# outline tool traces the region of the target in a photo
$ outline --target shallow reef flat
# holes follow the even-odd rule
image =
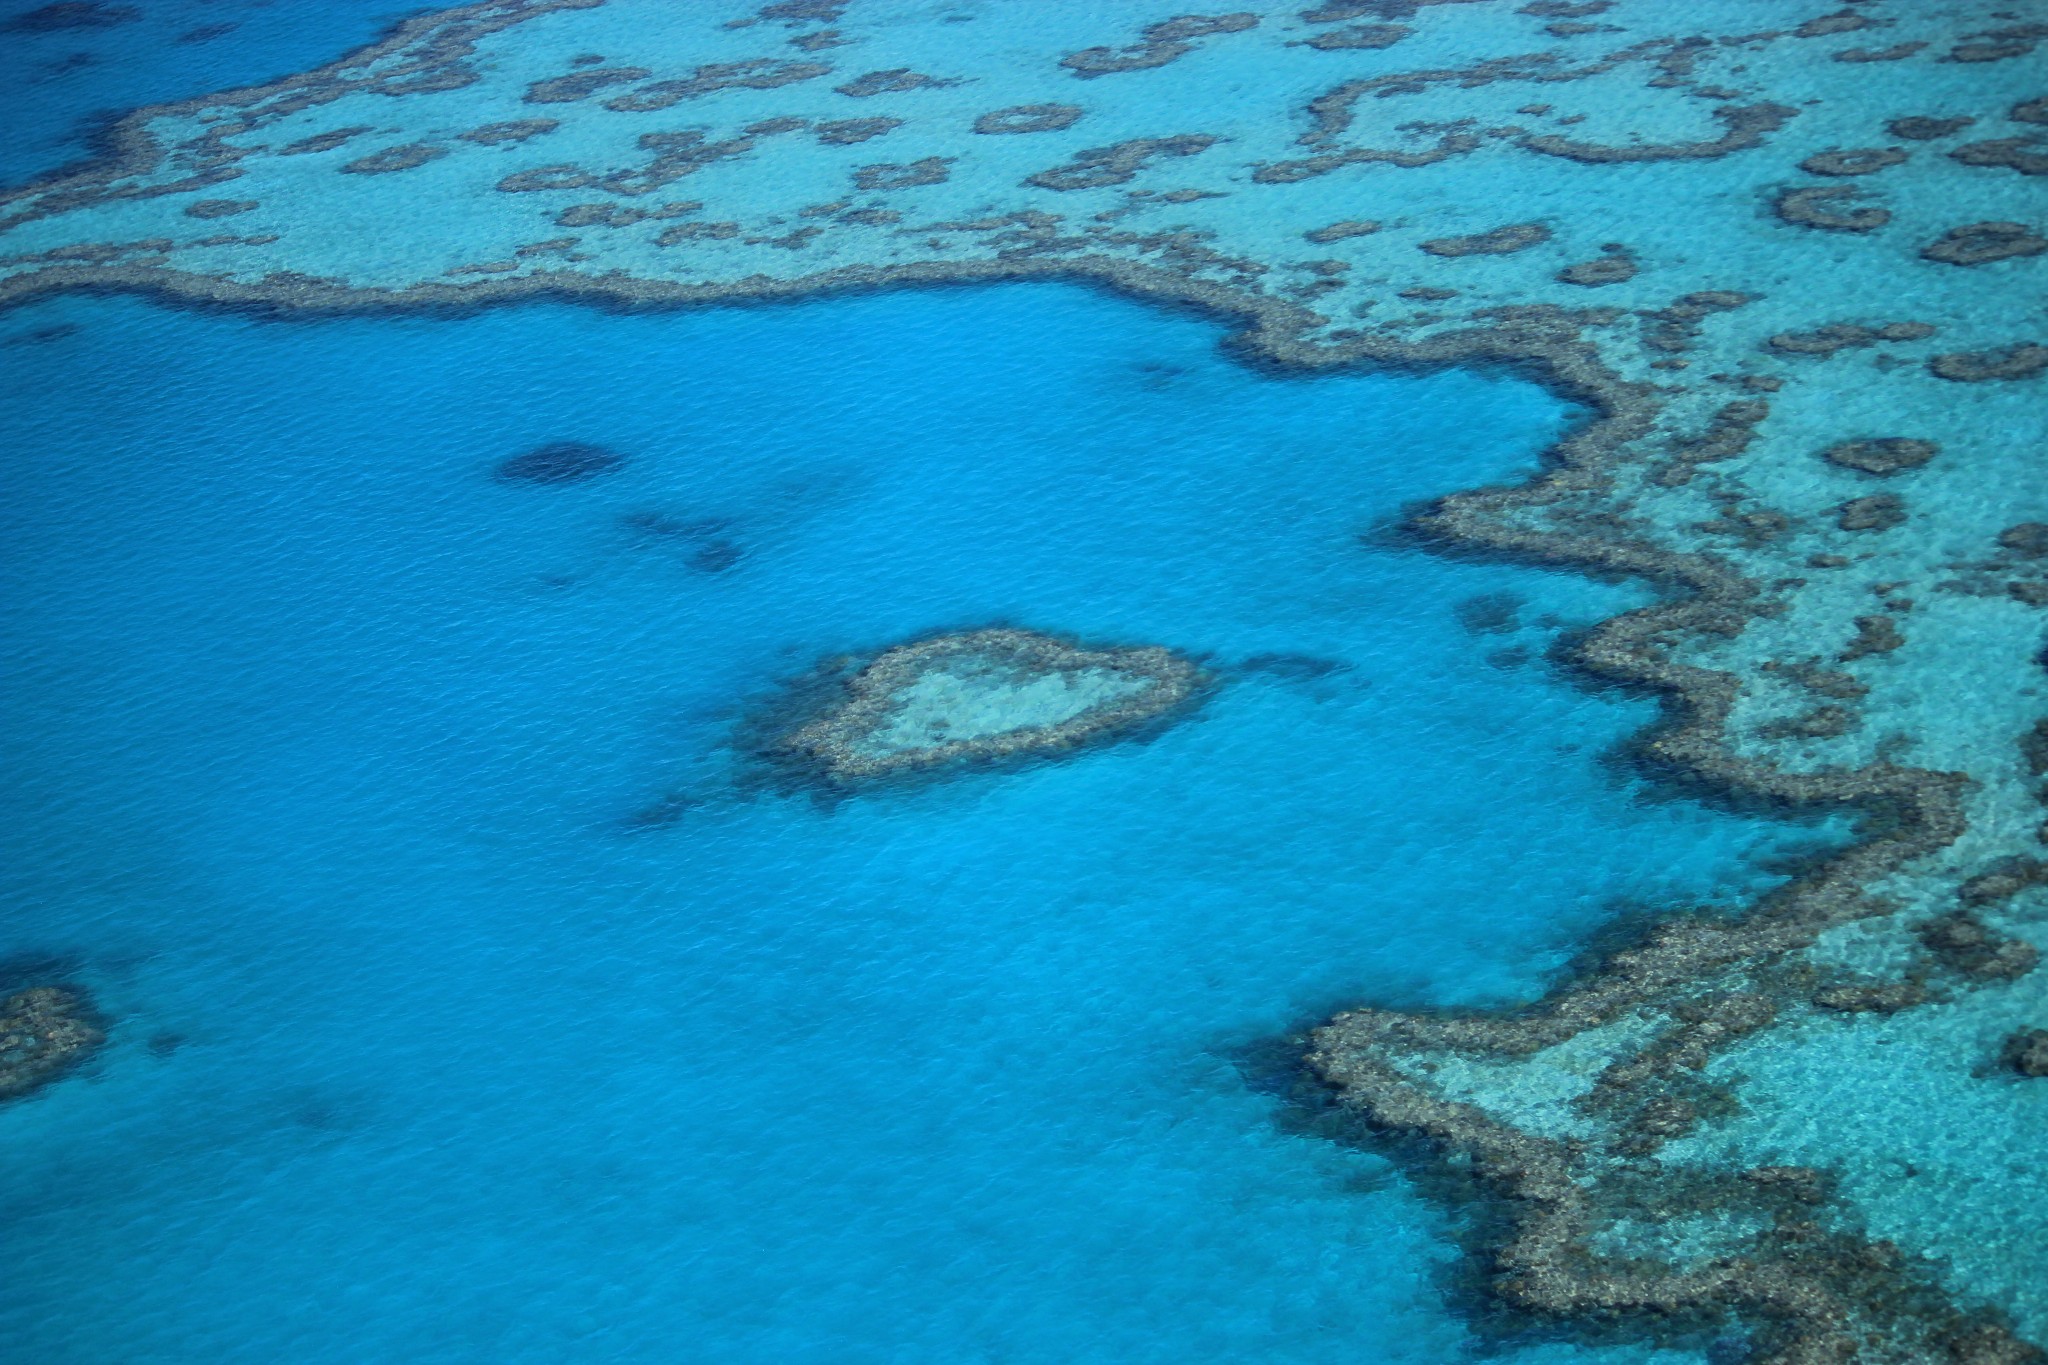
[[[785,735],[774,746],[779,755],[834,785],[959,764],[1055,753],[1128,733],[1182,708],[1196,695],[1204,676],[1195,665],[1160,647],[1085,649],[1036,632],[995,628],[939,636],[888,649],[850,673],[821,713]]]
[[[2037,1156],[2048,1091],[2031,1064],[2044,998],[2042,610],[2048,603],[2048,338],[2041,319],[2048,129],[2044,15],[2017,4],[1720,0],[1343,0],[1192,15],[1159,5],[787,0],[758,8],[636,0],[493,0],[411,22],[388,42],[296,79],[132,116],[108,163],[0,200],[0,304],[69,289],[126,289],[197,302],[323,312],[468,307],[547,294],[619,307],[778,297],[892,284],[1076,277],[1238,318],[1246,357],[1300,369],[1368,363],[1513,365],[1594,411],[1533,483],[1448,497],[1417,520],[1443,542],[1657,583],[1665,599],[1594,630],[1574,651],[1585,671],[1667,699],[1640,755],[1675,778],[1752,803],[1853,813],[1863,838],[1738,917],[1676,917],[1510,1016],[1350,1011],[1305,1040],[1315,1094],[1341,1119],[1407,1135],[1503,1211],[1484,1279],[1506,1308],[1647,1338],[1729,1321],[1759,1361],[2024,1361],[2048,1338],[2048,1189]]]

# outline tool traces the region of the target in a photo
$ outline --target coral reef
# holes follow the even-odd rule
[[[93,1020],[91,1007],[83,993],[73,987],[50,985],[19,990],[0,1001],[0,1101],[23,1096],[55,1079],[87,1057],[104,1042],[104,1034]]]
[[[848,674],[824,712],[782,736],[772,747],[775,757],[837,785],[959,764],[1059,752],[1125,734],[1185,709],[1205,685],[1206,675],[1192,663],[1160,647],[1090,649],[1031,631],[994,628],[946,635],[888,649]]]
[[[83,288],[285,313],[394,313],[552,298],[618,308],[803,297],[832,289],[1078,278],[1232,320],[1246,357],[1299,372],[1363,363],[1513,366],[1585,411],[1529,483],[1457,494],[1418,514],[1416,533],[1441,545],[1649,582],[1661,599],[1574,639],[1563,657],[1587,677],[1661,697],[1664,717],[1635,746],[1643,767],[1695,792],[1852,824],[1856,837],[1739,915],[1671,915],[1513,1011],[1350,1010],[1307,1039],[1306,1102],[1404,1143],[1420,1170],[1468,1182],[1498,1213],[1477,1272],[1496,1305],[1652,1341],[1704,1323],[1748,1334],[1753,1361],[2024,1362],[2048,1331],[2048,1237],[2032,1202],[1999,1210],[2018,1235],[1988,1256],[1968,1229],[1978,1185],[2021,1178],[1990,1156],[1892,1180],[1872,1139],[1824,1119],[1813,1078],[1867,1030],[1962,1062],[1858,1091],[1854,1108],[1898,1130],[1969,1101],[1984,1152],[2023,1143],[2022,1078],[2038,1027],[2040,882],[2013,862],[2041,851],[2040,650],[2048,497],[2038,476],[2048,358],[2038,307],[2041,90],[2026,57],[2047,34],[1983,0],[1935,6],[1702,0],[1679,13],[1638,3],[1374,0],[1130,24],[1085,5],[1034,10],[1036,53],[932,39],[901,4],[766,6],[820,55],[799,63],[761,49],[765,29],[682,17],[647,0],[488,0],[412,21],[379,46],[273,85],[141,111],[114,128],[106,162],[0,195],[0,305]],[[826,784],[1013,750],[999,734],[873,740],[898,694],[966,636],[900,647],[834,678],[836,705],[783,754]],[[228,195],[261,205],[262,234],[225,236],[185,210]],[[888,163],[828,133],[854,116],[891,120]],[[552,51],[618,53],[594,65],[521,62],[530,23]],[[687,126],[651,127],[649,113],[688,100]]]
[[[1832,446],[1821,452],[1823,458],[1840,466],[1879,476],[1888,476],[1924,465],[1939,451],[1935,442],[1914,438],[1887,437],[1853,440]]]

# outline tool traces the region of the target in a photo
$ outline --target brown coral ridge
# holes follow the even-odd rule
[[[1154,158],[1164,156],[1180,158],[1200,154],[1221,139],[1206,134],[1183,134],[1164,137],[1133,139],[1103,147],[1089,148],[1076,152],[1067,164],[1028,176],[1026,184],[1061,192],[1101,188],[1128,182]]]
[[[2029,379],[2048,371],[2048,346],[2029,342],[1977,352],[1957,352],[1938,355],[1929,359],[1928,368],[1937,377],[1957,382],[1984,382]]]
[[[107,153],[85,168],[0,193],[0,230],[107,201],[188,193],[239,177],[229,139],[287,115],[365,90],[395,95],[461,88],[477,78],[466,62],[482,38],[553,11],[598,7],[604,0],[482,0],[400,22],[385,39],[317,69],[256,86],[137,109],[111,125],[101,137]],[[147,130],[158,117],[190,115],[204,110],[232,110],[189,148],[181,149],[183,175],[160,184],[122,183],[164,165],[169,156]],[[322,136],[335,137],[367,130],[348,129]],[[325,150],[302,142],[297,151]]]
[[[1305,41],[1306,45],[1320,51],[1377,50],[1391,47],[1414,32],[1408,26],[1392,24],[1359,24],[1317,33]]]
[[[2038,1028],[2015,1033],[2007,1039],[2002,1049],[2002,1057],[2007,1067],[2023,1076],[2033,1078],[2048,1078],[2048,1029]]]
[[[398,172],[415,168],[447,155],[445,148],[425,143],[414,143],[387,148],[352,161],[341,167],[342,172],[354,174],[381,174]]]
[[[1024,134],[1059,131],[1069,127],[1083,115],[1084,111],[1080,106],[1058,103],[1037,103],[1009,107],[979,115],[972,126],[974,133],[985,135]]]
[[[1494,1255],[1493,1295],[1536,1316],[1636,1320],[1651,1334],[1677,1320],[1730,1316],[1765,1328],[1768,1360],[2041,1360],[2041,1354],[1992,1317],[1964,1315],[1903,1269],[1895,1251],[1843,1224],[1823,1232],[1815,1217],[1827,1196],[1812,1172],[1801,1178],[1805,1216],[1758,1198],[1755,1189],[1662,1171],[1648,1193],[1616,1194],[1642,1178],[1631,1164],[1694,1125],[1707,1095],[1687,1080],[1716,1049],[1752,1032],[1799,999],[1804,974],[1785,960],[1830,925],[1889,911],[1859,894],[1871,878],[1949,843],[1962,831],[1961,777],[1876,764],[1853,773],[1790,776],[1730,755],[1723,741],[1735,680],[1676,668],[1659,656],[1660,616],[1746,609],[1743,583],[1641,546],[1633,570],[1683,575],[1695,596],[1607,623],[1580,648],[1578,662],[1598,674],[1661,689],[1671,717],[1647,742],[1652,756],[1715,787],[1798,805],[1843,803],[1862,814],[1864,841],[1769,897],[1744,921],[1668,923],[1522,1012],[1454,1018],[1369,1010],[1342,1015],[1312,1036],[1307,1059],[1341,1103],[1373,1129],[1423,1141],[1438,1158],[1451,1157],[1502,1202],[1508,1226]],[[1445,1052],[1517,1060],[1587,1030],[1647,1010],[1673,1021],[1658,1040],[1606,1069],[1587,1105],[1618,1120],[1603,1152],[1587,1139],[1553,1140],[1516,1129],[1415,1080],[1417,1060]],[[1766,1228],[1739,1252],[1692,1265],[1588,1256],[1589,1237],[1612,1218],[1659,1207],[1690,1215],[1708,1209],[1755,1218]],[[2028,945],[1990,933],[1967,908],[1923,925],[1920,938],[1946,969],[1977,982],[2009,979],[2035,965]],[[1472,499],[1514,500],[1512,492],[1454,497],[1431,516],[1429,527],[1457,541],[1591,566],[1611,564],[1615,550],[1597,541],[1571,551],[1553,541],[1498,534],[1498,520],[1475,512]],[[2039,864],[1974,878],[1961,893],[1967,905],[2008,894],[2039,879]],[[1881,982],[1871,1003],[1840,988],[1818,1002],[1837,1009],[1907,1008],[1928,998],[1923,989],[1890,990]],[[1792,1176],[1777,1168],[1757,1168],[1745,1180],[1771,1190]]]
[[[1723,106],[1713,110],[1713,117],[1725,125],[1725,131],[1717,138],[1657,144],[1602,145],[1575,140],[1561,135],[1532,135],[1521,138],[1518,144],[1528,150],[1566,158],[1588,164],[1611,164],[1714,159],[1759,146],[1800,111],[1789,106],[1766,103],[1747,106]]]
[[[1419,520],[1420,529],[1446,547],[1652,581],[1669,594],[1662,603],[1604,623],[1569,652],[1588,675],[1662,695],[1667,719],[1639,745],[1644,760],[1678,781],[1792,810],[1846,808],[1860,814],[1862,841],[1735,921],[1668,923],[1517,1019],[1439,1018],[1370,1011],[1346,1015],[1317,1037],[1316,1065],[1365,1124],[1410,1135],[1481,1173],[1503,1212],[1498,1263],[1527,1270],[1492,1285],[1498,1301],[1582,1323],[1607,1319],[1654,1336],[1644,1313],[1740,1313],[1777,1321],[1790,1345],[1774,1357],[1788,1362],[1839,1339],[1845,1323],[1884,1319],[1929,1341],[1980,1341],[2019,1352],[2000,1326],[1974,1327],[1938,1298],[1899,1308],[1897,1276],[1846,1280],[1763,1249],[1749,1268],[1631,1272],[1622,1282],[1585,1264],[1594,1195],[1569,1179],[1581,1155],[1436,1097],[1390,1064],[1396,1040],[1509,1039],[1501,1055],[1525,1056],[1546,1036],[1562,1037],[1635,1008],[1688,1008],[1733,970],[1765,968],[1833,922],[1888,912],[1856,888],[1952,841],[1963,828],[1959,776],[1878,763],[1850,773],[1784,774],[1735,755],[1725,740],[1739,681],[1671,658],[1675,641],[1703,634],[1735,635],[1764,604],[1762,588],[1711,556],[1664,550],[1613,513],[1573,515],[1573,500],[1600,490],[1654,428],[1664,398],[1613,374],[1565,316],[1500,312],[1486,324],[1409,343],[1358,333],[1337,345],[1308,339],[1323,320],[1304,307],[1178,271],[1103,256],[846,268],[797,279],[694,285],[557,272],[464,285],[428,284],[401,290],[356,290],[334,281],[276,275],[255,284],[138,265],[60,265],[0,283],[0,307],[65,289],[122,289],[187,302],[301,314],[467,309],[547,297],[611,307],[660,307],[908,285],[1042,279],[1104,284],[1144,299],[1201,307],[1243,326],[1230,345],[1253,360],[1310,371],[1358,363],[1511,365],[1597,415],[1554,450],[1548,469],[1529,484],[1450,497]],[[1616,1105],[1640,1102],[1644,1133],[1668,1120],[1649,1111],[1667,1067],[1608,1091]],[[1900,638],[1888,617],[1860,620],[1862,653],[1897,648]],[[1840,1264],[1882,1252],[1844,1233]],[[1667,1182],[1674,1207],[1691,1196]]]
[[[1188,659],[1158,646],[1125,648],[1095,647],[1032,631],[999,627],[938,636],[885,650],[854,669],[827,667],[839,680],[822,712],[773,741],[767,752],[780,765],[806,773],[825,785],[838,786],[1037,755],[1053,755],[1146,730],[1188,709],[1208,687],[1210,676]],[[1029,725],[980,736],[941,739],[927,745],[878,749],[870,744],[901,712],[900,694],[929,674],[947,671],[949,664],[1013,676],[1061,676],[1084,670],[1113,672],[1140,683],[1136,691],[1090,707],[1056,724]]]
[[[1551,236],[1550,229],[1539,223],[1522,223],[1502,226],[1483,233],[1426,240],[1418,245],[1425,252],[1445,259],[1475,255],[1495,255],[1515,253],[1547,242]]]
[[[83,992],[70,986],[46,985],[21,990],[0,1001],[0,1100],[18,1098],[46,1085],[80,1063],[104,1042],[104,1035]]]
[[[1773,210],[1778,218],[1789,224],[1823,230],[1859,233],[1874,231],[1891,221],[1889,210],[1874,206],[1856,207],[1865,196],[1863,191],[1847,186],[1790,188],[1780,191],[1773,202]]]
[[[1123,49],[1096,47],[1068,54],[1060,62],[1077,77],[1086,79],[1165,66],[1194,50],[1197,39],[1249,30],[1259,24],[1258,16],[1246,11],[1215,16],[1185,15],[1147,26],[1141,33],[1141,41]]]
[[[699,66],[687,79],[652,82],[604,101],[604,107],[615,112],[652,112],[667,109],[683,101],[700,98],[727,89],[772,89],[824,76],[833,69],[827,64],[794,62],[768,58],[758,58]],[[639,71],[629,79],[645,77],[646,71]]]
[[[1921,255],[1928,259],[1953,265],[1970,266],[2038,255],[2048,250],[2048,240],[2034,233],[2025,224],[2003,221],[1988,221],[1953,228],[1922,250]]]
[[[1838,443],[1819,452],[1823,458],[1836,465],[1868,474],[1886,477],[1922,466],[1937,454],[1939,447],[1934,442],[1917,438],[1886,437],[1859,439]]]
[[[2009,169],[2028,176],[2048,175],[2048,144],[2037,137],[2016,137],[1967,144],[1948,153],[1951,158],[1966,166]]]
[[[1627,282],[1635,277],[1640,268],[1635,256],[1620,244],[1608,244],[1599,257],[1566,267],[1555,276],[1560,282],[1582,287],[1596,287]]]

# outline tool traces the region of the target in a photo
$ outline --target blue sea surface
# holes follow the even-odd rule
[[[1625,908],[1734,903],[1773,883],[1772,860],[1825,837],[1657,794],[1604,758],[1654,707],[1576,688],[1542,657],[1559,633],[1644,600],[1635,588],[1428,555],[1384,533],[1416,499],[1526,474],[1574,414],[1529,382],[1469,372],[1273,376],[1230,359],[1218,323],[1067,285],[1010,285],[628,316],[543,304],[467,316],[278,321],[170,310],[133,298],[56,298],[0,318],[5,755],[0,954],[88,985],[110,1016],[111,1043],[87,1071],[0,1110],[0,1335],[13,1359],[59,1362],[1328,1362],[1460,1360],[1477,1346],[1444,1292],[1454,1225],[1383,1154],[1299,1134],[1244,1057],[1345,1003],[1476,1005],[1529,999]],[[994,622],[1198,655],[1222,680],[1202,710],[1151,738],[834,801],[772,785],[737,739],[821,658]],[[584,482],[544,485],[495,478],[501,460],[564,439],[607,445],[626,462]],[[1534,1344],[1510,1359],[1643,1361],[1650,1352]]]

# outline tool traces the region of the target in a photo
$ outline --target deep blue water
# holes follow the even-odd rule
[[[0,140],[0,187],[21,183],[90,155],[92,133],[109,119],[140,105],[177,100],[270,80],[321,65],[381,35],[389,26],[428,7],[399,0],[106,0],[53,13],[50,0],[0,0],[0,107],[6,114],[6,137]]]
[[[1270,378],[1225,359],[1213,323],[1063,286],[1013,286],[630,317],[542,305],[453,319],[256,322],[115,299],[56,299],[0,318],[5,754],[0,955],[54,955],[111,1013],[112,1043],[88,1072],[0,1110],[0,1334],[13,1358],[53,1362],[1329,1362],[1458,1360],[1471,1342],[1440,1294],[1446,1223],[1384,1157],[1290,1134],[1236,1060],[1245,1048],[1348,1002],[1477,1004],[1532,996],[1620,903],[1731,902],[1768,882],[1759,861],[1815,837],[1647,794],[1600,760],[1651,708],[1575,690],[1539,657],[1556,632],[1640,599],[1561,574],[1438,560],[1369,535],[1418,497],[1525,473],[1568,414],[1528,384],[1464,373]],[[993,621],[1198,653],[1226,677],[1201,713],[1150,741],[831,804],[759,788],[731,740],[746,716],[820,656]],[[625,467],[573,486],[493,479],[498,460],[553,439],[608,444]],[[1527,598],[1507,633],[1474,633],[1458,605],[1488,592]],[[634,830],[631,815],[680,794],[673,823]],[[1595,1359],[1560,1346],[1513,1359]]]

